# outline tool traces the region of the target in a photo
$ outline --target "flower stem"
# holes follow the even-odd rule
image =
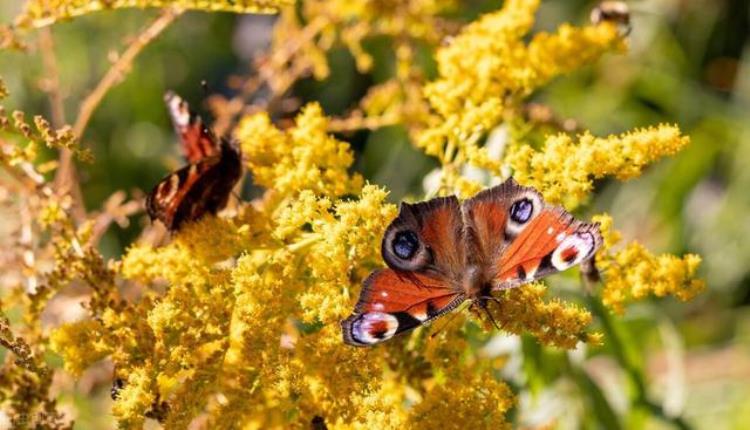
[[[643,408],[655,417],[668,423],[679,429],[686,430],[692,429],[689,423],[679,416],[671,416],[665,412],[662,406],[648,398],[647,388],[644,376],[640,368],[634,362],[632,358],[628,353],[624,343],[613,323],[609,312],[599,300],[594,295],[586,295],[589,307],[592,311],[600,320],[607,339],[611,347],[615,358],[628,377],[635,388],[635,396],[634,403],[636,407]],[[585,285],[587,281],[583,281]]]

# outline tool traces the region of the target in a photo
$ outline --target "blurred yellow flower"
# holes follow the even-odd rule
[[[619,314],[623,313],[625,304],[631,301],[641,299],[651,294],[660,297],[672,295],[684,301],[690,300],[705,289],[705,282],[697,277],[697,270],[701,260],[700,255],[688,254],[681,258],[670,254],[654,255],[638,242],[631,242],[619,251],[613,251],[612,247],[620,242],[622,234],[612,229],[613,219],[607,215],[600,215],[593,219],[601,224],[604,245],[597,254],[597,266],[602,272],[604,287],[602,294],[602,302]]]

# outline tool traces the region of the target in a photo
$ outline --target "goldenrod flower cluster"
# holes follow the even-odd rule
[[[613,229],[613,219],[606,214],[594,218],[600,223],[604,240],[604,245],[597,255],[597,264],[605,279],[602,301],[616,312],[622,314],[626,303],[643,298],[651,294],[660,297],[672,295],[683,301],[690,300],[705,289],[705,281],[696,278],[696,273],[701,261],[700,255],[688,254],[681,258],[670,254],[655,255],[635,240],[616,252],[612,249],[622,240],[621,233]]]
[[[346,170],[353,160],[353,156],[347,144],[337,141],[326,134],[326,122],[319,105],[313,104],[304,108],[297,122],[297,126],[289,133],[283,133],[274,127],[266,114],[259,114],[246,118],[239,126],[236,134],[242,143],[242,150],[248,160],[248,167],[253,171],[255,183],[274,190],[283,196],[297,190],[310,190],[316,194],[337,196],[349,193],[357,193],[361,187],[362,179],[359,175],[348,176]]]
[[[439,77],[424,88],[425,94],[435,113],[430,121],[429,127],[417,136],[416,144],[428,154],[437,157],[445,164],[452,162],[468,163],[500,173],[500,161],[491,159],[479,145],[479,139],[505,119],[518,113],[521,101],[537,88],[556,76],[569,72],[594,61],[604,53],[621,47],[623,42],[615,26],[608,22],[579,28],[564,24],[554,33],[539,32],[526,41],[526,36],[535,21],[534,15],[539,5],[539,0],[507,0],[500,11],[488,14],[467,26],[445,47],[436,52]]]
[[[619,180],[625,180],[637,177],[645,166],[665,156],[672,155],[683,149],[689,142],[689,138],[682,135],[677,127],[669,125],[660,125],[599,139],[587,132],[579,136],[577,141],[565,134],[549,136],[539,151],[526,144],[513,149],[507,156],[506,161],[512,169],[514,177],[521,183],[532,186],[540,190],[548,201],[562,204],[571,209],[579,205],[593,190],[593,180],[612,175]]]
[[[475,341],[488,339],[492,332],[476,335],[463,310],[434,337],[424,328],[371,349],[353,348],[342,343],[339,322],[350,313],[368,273],[383,266],[379,247],[385,228],[398,212],[385,189],[350,171],[355,157],[348,144],[329,135],[333,123],[314,102],[302,108],[291,127],[281,129],[263,112],[244,116],[234,131],[255,184],[266,189],[261,199],[240,203],[222,216],[208,216],[184,226],[162,247],[144,241],[132,245],[121,259],[106,263],[93,245],[93,222],[73,223],[69,196],[52,194],[36,165],[36,145],[3,145],[3,167],[22,177],[32,177],[33,227],[51,237],[46,244],[49,270],[36,280],[37,263],[24,265],[27,284],[7,299],[22,303],[31,338],[39,346],[28,354],[5,320],[0,319],[0,340],[25,362],[51,349],[63,358],[65,369],[76,376],[106,357],[114,363],[113,379],[121,383],[111,412],[123,428],[141,428],[146,417],[157,418],[167,428],[185,428],[198,419],[208,428],[308,428],[322,420],[328,428],[433,428],[457,421],[470,428],[510,428],[507,413],[516,403],[510,388],[498,378],[492,361],[480,359]],[[622,180],[637,176],[646,165],[682,149],[689,142],[676,127],[664,125],[609,137],[553,135],[538,149],[514,136],[501,156],[492,155],[482,143],[492,128],[520,121],[523,99],[554,77],[577,68],[623,46],[622,36],[611,22],[575,28],[564,23],[556,32],[529,35],[539,0],[507,0],[502,9],[477,19],[435,53],[440,76],[425,86],[407,70],[369,94],[363,102],[367,116],[392,116],[414,128],[417,147],[440,160],[441,191],[469,195],[487,185],[464,177],[467,165],[485,169],[494,180],[512,173],[520,183],[537,187],[549,200],[572,208],[586,201],[594,179],[610,175]],[[323,64],[321,55],[337,36],[355,53],[360,69],[371,64],[360,45],[364,37],[381,34],[438,42],[445,36],[432,28],[447,5],[428,0],[406,2],[386,17],[387,2],[302,2],[302,10],[317,17],[302,29],[287,12],[280,25],[295,29],[301,47],[315,39],[318,60],[299,63],[282,54],[276,66]],[[704,286],[696,277],[699,257],[655,256],[635,242],[613,251],[618,238],[609,217],[599,217],[606,243],[597,257],[604,279],[603,302],[619,312],[627,302],[651,293],[689,299]],[[587,331],[593,315],[575,303],[546,298],[547,286],[537,283],[503,292],[488,306],[501,328],[513,334],[529,333],[543,344],[572,350],[580,341],[595,345],[606,341],[600,333]],[[26,12],[28,26],[106,7],[178,5],[209,10],[255,10],[280,5],[275,2],[38,2],[31,0]],[[40,313],[50,299],[70,284],[85,285],[91,296],[85,307],[89,316],[57,326],[46,339],[39,326]],[[66,129],[54,131],[40,118],[33,129],[20,113],[2,117],[2,127],[25,139],[81,152]],[[37,405],[45,405],[50,379],[29,377],[29,368],[9,378],[14,402],[31,392]],[[413,100],[428,100],[410,116],[388,110],[394,100],[404,100],[405,90]],[[396,50],[402,67],[414,58],[408,42]],[[123,284],[136,288],[136,299],[120,292]],[[475,320],[489,328],[489,320],[475,309]],[[287,91],[290,81],[271,90]],[[321,65],[314,73],[322,77],[327,72]]]

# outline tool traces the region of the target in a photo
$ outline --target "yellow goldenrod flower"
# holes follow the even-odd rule
[[[334,197],[349,193],[356,194],[362,185],[362,178],[358,175],[349,176],[346,170],[353,161],[353,156],[347,144],[338,141],[327,134],[327,121],[319,105],[312,104],[305,107],[296,120],[296,127],[283,133],[272,125],[266,114],[257,114],[245,118],[238,127],[236,134],[242,144],[242,149],[257,184],[273,189],[281,196],[287,196],[298,190],[309,189],[317,194]]]
[[[50,344],[52,349],[65,358],[64,365],[66,370],[77,377],[91,365],[109,355],[112,351],[111,347],[106,343],[107,334],[104,332],[105,328],[98,322],[91,320],[62,325],[54,331],[50,338]]]
[[[574,348],[579,341],[596,338],[587,333],[585,329],[590,323],[592,318],[590,313],[581,307],[558,300],[543,301],[546,285],[535,283],[510,290],[503,293],[496,312],[494,304],[490,304],[490,309],[502,328],[512,333],[519,334],[527,332],[534,336],[542,343],[569,349]]]
[[[507,160],[513,170],[513,176],[519,183],[539,189],[547,200],[553,203],[563,203],[569,210],[581,203],[592,190],[592,180],[611,175],[620,180],[626,180],[638,176],[643,167],[665,156],[672,155],[683,149],[689,142],[689,138],[681,134],[679,128],[668,125],[660,125],[604,138],[597,138],[588,133],[581,135],[576,143],[570,136],[563,134],[548,137],[543,147],[537,151],[528,145],[522,145],[514,150],[508,155]]]
[[[564,24],[554,33],[537,33],[528,44],[524,39],[534,22],[534,15],[539,5],[539,0],[508,0],[500,11],[488,14],[468,26],[445,47],[438,50],[436,55],[439,77],[424,88],[425,94],[436,113],[425,130],[418,134],[416,144],[428,154],[438,157],[444,165],[453,162],[460,164],[466,163],[487,168],[499,175],[500,160],[491,161],[478,144],[480,138],[519,109],[519,102],[554,77],[571,71],[595,60],[608,51],[622,47],[622,40],[613,24],[605,22],[598,25],[579,28]]]
[[[423,400],[415,406],[411,412],[405,428],[430,429],[450,427],[449,423],[460,423],[461,428],[478,428],[509,429],[513,427],[506,421],[505,415],[510,408],[514,406],[514,397],[510,389],[506,384],[496,381],[488,371],[485,375],[473,372],[460,378],[450,378],[443,384],[438,384],[426,393]]]
[[[610,249],[620,241],[621,234],[612,228],[612,219],[607,215],[600,215],[594,219],[601,223],[604,245],[597,254],[597,264],[603,275],[604,289],[602,293],[602,302],[619,314],[623,313],[625,304],[631,301],[641,299],[651,294],[660,297],[672,295],[684,301],[691,299],[705,289],[705,281],[696,278],[696,273],[701,261],[700,255],[688,254],[681,258],[676,256],[667,254],[655,255],[638,242],[631,242],[617,252]]]

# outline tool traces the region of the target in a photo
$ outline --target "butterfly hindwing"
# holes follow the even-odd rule
[[[240,150],[237,146],[223,139],[217,139],[210,129],[206,127],[201,118],[190,109],[187,102],[171,91],[165,94],[165,101],[184,154],[189,164],[167,176],[158,183],[147,197],[146,208],[152,220],[160,219],[170,231],[177,230],[184,222],[196,220],[209,212],[214,214],[225,206],[232,189],[242,174]]]
[[[157,184],[148,196],[146,202],[147,211],[152,219],[160,219],[170,231],[178,230],[184,222],[196,220],[207,213],[214,214],[225,206],[233,187],[241,177],[241,158],[237,149],[227,142],[223,142],[220,155],[206,158],[179,169],[163,179]]]
[[[407,332],[455,308],[464,300],[463,296],[445,280],[413,272],[401,272],[390,269],[382,269],[372,273],[365,282],[358,302],[352,315],[342,322],[343,339],[346,343],[357,346],[369,346],[389,339],[396,335]]]

